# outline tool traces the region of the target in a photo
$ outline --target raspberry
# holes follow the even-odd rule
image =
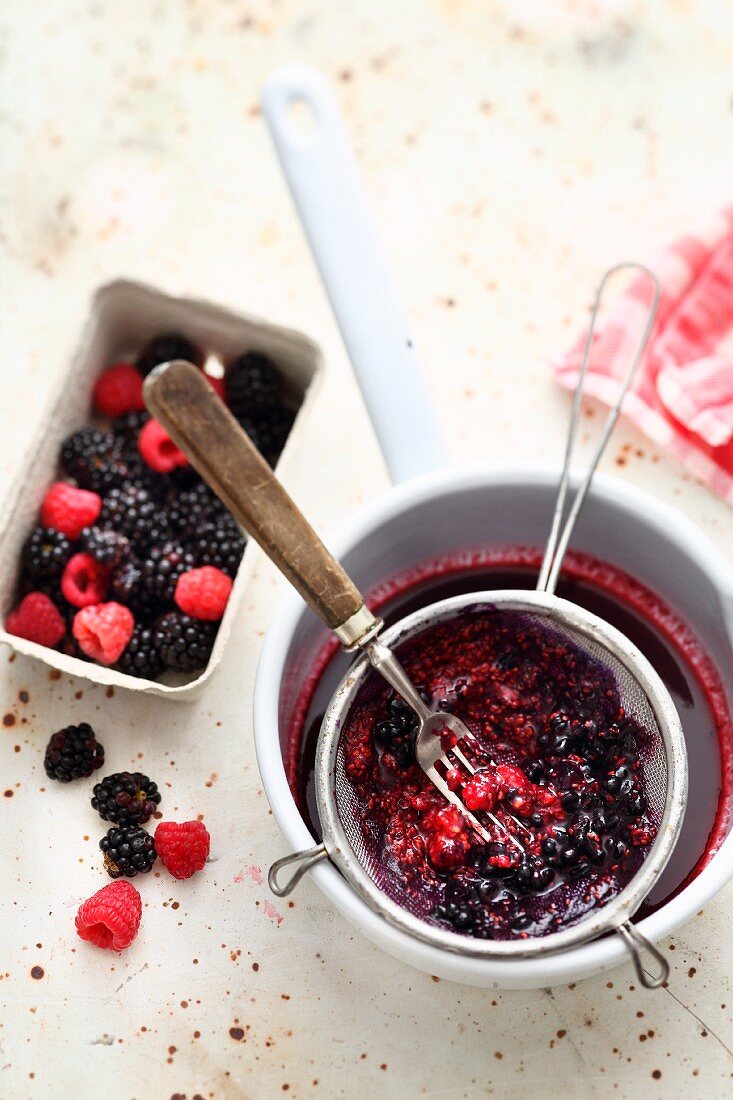
[[[79,608],[102,603],[106,598],[109,588],[109,569],[97,561],[87,553],[77,553],[70,559],[65,568],[61,580],[61,591],[66,600],[75,607]]]
[[[147,376],[154,367],[162,363],[180,359],[189,361],[200,367],[203,365],[203,354],[193,343],[180,333],[172,332],[159,335],[150,340],[139,357],[136,364],[137,369],[142,376]]]
[[[104,866],[110,877],[116,879],[122,877],[131,878],[140,873],[145,874],[151,870],[157,857],[154,839],[146,830],[136,825],[119,827],[113,826],[100,841],[99,846],[104,855]]]
[[[175,589],[174,599],[179,608],[186,614],[200,620],[217,621],[223,616],[232,588],[233,581],[220,570],[211,566],[204,566],[184,573],[179,577]]]
[[[187,879],[203,868],[210,851],[210,835],[203,823],[197,819],[183,823],[169,822],[164,821],[158,824],[155,833],[155,846],[164,866],[176,879]]]
[[[77,539],[84,528],[94,523],[100,511],[102,504],[101,497],[96,493],[81,489],[64,482],[54,482],[45,494],[41,507],[40,516],[43,525],[61,532],[72,540]]]
[[[217,626],[176,612],[169,612],[160,619],[155,628],[155,644],[167,668],[178,672],[191,672],[205,667],[210,657],[217,631]]]
[[[127,880],[108,884],[81,905],[75,919],[76,930],[80,938],[101,948],[122,951],[130,945],[138,933],[142,912],[142,903],[139,893]]]
[[[225,381],[223,377],[216,377],[205,372],[204,371],[204,376],[211,386],[214,391],[221,400],[225,402]]]
[[[111,417],[117,417],[132,411],[139,411],[145,408],[142,391],[142,377],[132,363],[121,362],[108,367],[97,380],[93,390],[93,399],[95,407],[102,414]]]
[[[154,419],[150,419],[143,427],[138,438],[138,447],[144,461],[154,470],[161,473],[169,473],[177,467],[189,465],[188,460],[184,453],[177,447],[160,423]]]
[[[50,648],[56,647],[66,632],[66,625],[62,616],[52,600],[45,594],[38,592],[32,592],[25,596],[18,606],[6,616],[6,632]]]
[[[51,578],[59,576],[71,554],[71,548],[69,540],[62,532],[41,526],[33,530],[23,546],[22,555],[22,561],[32,575],[36,577]]]
[[[155,811],[161,800],[161,796],[156,783],[142,773],[121,772],[107,776],[94,786],[91,802],[92,807],[97,810],[102,818],[118,825],[138,825],[146,823]]]
[[[84,607],[74,617],[72,632],[83,652],[94,660],[106,665],[114,664],[118,660],[131,638],[134,627],[134,618],[129,609],[116,602],[107,602]]]
[[[75,779],[88,777],[104,763],[104,747],[97,742],[94,731],[88,723],[82,723],[77,726],[71,725],[53,734],[47,746],[44,761],[44,767],[48,777],[61,782],[69,782]]]

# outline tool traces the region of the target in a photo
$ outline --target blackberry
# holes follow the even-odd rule
[[[72,550],[70,541],[64,534],[51,528],[38,526],[31,533],[23,546],[22,561],[28,572],[35,578],[54,578],[59,577],[71,555]]]
[[[183,672],[191,672],[205,667],[208,662],[218,629],[218,624],[195,619],[179,612],[169,612],[162,617],[156,625],[154,634],[156,647],[166,667],[171,670]]]
[[[115,879],[122,877],[132,878],[139,874],[149,873],[157,858],[154,839],[146,830],[136,825],[110,828],[105,836],[99,841],[99,846],[104,855],[104,866],[110,878]]]
[[[160,602],[149,593],[143,582],[141,563],[137,557],[133,556],[113,570],[111,578],[110,598],[129,607],[135,616],[136,620],[151,621],[161,612]]]
[[[47,746],[44,761],[45,772],[49,778],[66,783],[78,778],[87,778],[104,763],[104,748],[96,739],[94,731],[87,722],[66,727],[53,734]]]
[[[226,508],[205,482],[200,481],[195,486],[181,490],[171,498],[168,510],[168,519],[172,536],[183,542],[194,537],[204,524],[217,522],[223,516],[228,514]]]
[[[135,552],[145,552],[152,543],[160,541],[166,537],[168,528],[167,516],[148,489],[135,485],[130,484],[111,490],[105,498],[98,520],[98,526],[109,528],[126,536]]]
[[[197,531],[186,544],[199,566],[210,565],[220,569],[232,578],[235,577],[243,554],[246,539],[243,533],[229,513],[223,512],[217,521],[202,523]]]
[[[394,695],[386,706],[390,717],[375,724],[373,735],[376,748],[383,753],[389,753],[394,759],[399,767],[403,769],[414,763],[414,751],[415,737],[418,725],[418,717],[401,697]],[[426,703],[428,698],[421,692],[423,698]]]
[[[188,360],[201,368],[203,362],[203,353],[191,341],[180,333],[168,332],[157,336],[150,340],[137,360],[136,367],[143,376],[147,376],[158,364],[179,359]]]
[[[147,557],[142,561],[141,568],[142,583],[151,596],[164,601],[172,601],[177,581],[181,574],[192,569],[198,564],[193,553],[174,541],[169,541],[152,547]]]
[[[154,633],[152,629],[139,623],[135,627],[131,638],[116,666],[119,671],[137,677],[154,680],[161,674],[164,668],[163,661],[155,646]]]
[[[125,454],[119,442],[111,432],[106,432],[99,428],[87,426],[70,435],[62,444],[60,458],[63,468],[81,487],[104,495],[113,487],[121,485],[138,471],[143,460]]]
[[[88,527],[81,532],[80,541],[82,548],[99,563],[111,566],[117,566],[129,557],[131,549],[129,541],[125,535],[110,528]]]
[[[155,783],[142,773],[121,772],[110,775],[94,786],[91,802],[92,807],[97,810],[102,818],[113,822],[118,825],[137,825],[146,823],[154,812],[161,800],[161,796]]]
[[[257,421],[256,426],[259,439],[259,449],[270,465],[274,467],[283,449],[294,422],[295,414],[286,408],[279,406],[270,411],[266,417]]]
[[[150,414],[145,410],[132,410],[112,420],[112,431],[116,438],[128,445],[132,444],[137,445],[137,439],[140,431],[150,418]]]
[[[258,412],[275,407],[280,402],[281,378],[272,360],[267,356],[258,352],[247,352],[239,357],[230,364],[224,377],[226,402],[236,418],[255,417]]]
[[[252,442],[271,466],[275,465],[283,448],[294,421],[294,413],[279,405],[269,409],[238,417],[238,421],[250,438]]]

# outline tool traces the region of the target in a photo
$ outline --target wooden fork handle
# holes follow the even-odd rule
[[[156,368],[145,381],[144,396],[148,408],[245,530],[257,541],[267,555],[295,587],[318,616],[332,629],[339,628],[363,609],[363,597],[342,567],[332,556],[277,479],[271,469],[198,368],[180,359]],[[367,621],[363,611],[360,620]]]

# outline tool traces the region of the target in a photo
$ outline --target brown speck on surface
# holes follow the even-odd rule
[[[382,1063],[379,1068],[381,1069],[379,1070],[386,1071],[387,1069],[387,1065],[386,1063]]]
[[[18,753],[21,751],[21,747],[20,745],[16,745],[15,747],[14,745],[14,752]]]
[[[342,69],[338,75],[338,79],[343,82],[350,82],[353,78],[353,73],[348,69]]]
[[[3,725],[6,727],[13,727],[16,723],[16,716],[8,711],[3,717]]]
[[[106,698],[110,698],[114,697],[115,693],[115,688],[111,685],[107,687],[106,692]]]
[[[83,690],[78,690],[74,695],[75,700],[79,700],[84,697],[83,696]]]
[[[503,1060],[503,1053],[499,1051],[494,1052],[494,1057],[499,1060]]]
[[[561,1039],[565,1037],[567,1033],[566,1029],[559,1029],[556,1033],[557,1039]]]
[[[259,971],[260,966],[258,962],[253,962],[252,965],[252,970],[255,972]]]
[[[656,1080],[657,1080],[661,1079],[662,1075],[661,1071],[657,1069],[652,1072],[652,1078]]]
[[[45,975],[44,969],[38,965],[34,965],[31,969],[30,974],[33,979],[37,980],[41,980]]]
[[[171,907],[173,910],[177,910],[180,906],[180,902],[175,901],[171,903]]]
[[[697,972],[695,967],[690,967],[688,971],[688,978],[693,978]]]
[[[20,690],[18,694],[19,695],[19,699],[21,703],[26,704],[29,702],[30,698],[28,691],[24,690]]]
[[[615,464],[620,467],[625,466],[627,461],[625,456],[620,455],[615,458]]]
[[[232,1039],[236,1041],[242,1041],[244,1038],[244,1030],[240,1027],[232,1027],[229,1029],[229,1033]]]
[[[201,1033],[197,1030],[196,1029],[193,1033],[193,1038],[196,1039],[200,1038]]]
[[[14,793],[11,789],[6,789],[4,792],[4,797],[7,798],[12,798]]]
[[[56,669],[52,669],[49,673],[49,679],[53,681],[57,681],[61,679],[61,672]]]
[[[437,976],[433,975],[431,975],[431,980],[436,983],[439,983],[441,979]]]

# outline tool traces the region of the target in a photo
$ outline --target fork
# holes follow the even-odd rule
[[[372,666],[381,674],[417,715],[419,724],[415,745],[416,760],[425,774],[446,800],[458,809],[476,833],[486,842],[491,842],[494,838],[448,784],[435,766],[440,762],[448,771],[456,768],[448,753],[454,757],[461,769],[471,777],[477,772],[457,743],[447,749],[443,748],[442,735],[447,728],[458,740],[475,745],[475,739],[462,720],[450,713],[433,710],[426,705],[402,666],[390,648],[378,641],[372,641],[365,649]],[[487,811],[487,817],[520,851],[524,851],[523,845],[497,816]],[[526,832],[531,831],[512,814],[508,814],[512,820]]]

